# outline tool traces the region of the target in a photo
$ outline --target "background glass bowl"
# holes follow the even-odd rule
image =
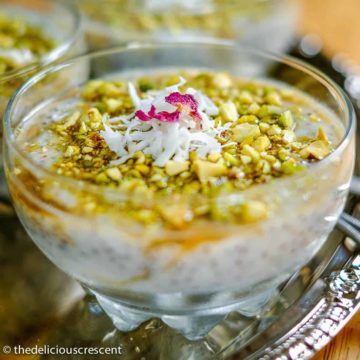
[[[260,316],[277,292],[277,287],[310,258],[324,242],[343,208],[354,165],[354,113],[350,102],[339,88],[326,76],[302,62],[288,58],[279,58],[269,54],[225,44],[145,44],[90,54],[41,71],[20,88],[9,103],[5,118],[5,167],[9,186],[18,215],[33,240],[56,265],[75,278],[93,293],[118,328],[125,331],[133,329],[149,318],[158,317],[191,339],[202,337],[232,310],[248,317]],[[136,201],[140,207],[146,200],[133,193],[123,193],[74,180],[49,172],[34,162],[20,149],[15,130],[20,123],[35,118],[39,123],[64,101],[75,100],[79,95],[78,87],[89,79],[102,78],[134,71],[158,71],[171,68],[180,69],[192,68],[226,71],[238,77],[280,81],[304,92],[329,109],[346,130],[345,137],[332,154],[298,174],[253,187],[241,193],[232,193],[218,200],[224,205],[247,199],[260,199],[271,206],[271,218],[255,225],[234,225],[224,222],[209,221],[192,225],[182,231],[172,231],[162,228],[155,235],[176,243],[149,253],[147,249],[149,235],[144,227],[127,217],[120,205],[127,201]],[[199,246],[186,253],[172,266],[167,266],[179,249],[177,244],[200,238]],[[101,201],[106,209],[100,216],[85,205],[94,201]],[[86,200],[80,205],[76,196]],[[173,203],[176,199],[169,197],[168,201]]]
[[[85,43],[81,31],[81,18],[79,13],[76,8],[70,4],[48,0],[34,0],[30,1],[14,0],[0,0],[0,12],[10,18],[22,18],[28,23],[32,24],[44,30],[46,34],[57,42],[57,46],[38,62],[32,63],[16,70],[4,74],[0,76],[0,196],[6,194],[2,164],[2,120],[5,109],[9,99],[12,94],[23,82],[36,73],[41,67],[67,57],[81,54],[85,49]]]
[[[98,49],[133,41],[181,41],[198,42],[213,41],[217,39],[233,40],[244,45],[262,48],[274,51],[282,51],[286,50],[294,36],[297,16],[297,7],[294,0],[149,0],[81,0],[75,0],[85,17],[85,27],[91,49]]]

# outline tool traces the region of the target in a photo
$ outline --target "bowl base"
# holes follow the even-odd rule
[[[121,331],[128,332],[137,329],[140,325],[149,320],[155,318],[161,319],[162,322],[178,332],[189,340],[198,340],[203,338],[209,334],[213,329],[227,321],[228,314],[231,314],[237,318],[237,331],[244,331],[247,326],[258,318],[271,307],[273,303],[279,299],[277,288],[267,290],[245,298],[240,299],[237,303],[225,306],[197,309],[188,309],[174,313],[164,312],[158,310],[154,311],[148,308],[125,303],[120,300],[109,297],[90,289],[90,292],[95,295],[98,302],[107,315],[110,317],[115,327]]]

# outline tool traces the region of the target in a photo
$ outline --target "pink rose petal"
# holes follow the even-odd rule
[[[147,115],[144,111],[140,110],[138,110],[135,112],[135,116],[139,118],[142,121],[146,122],[151,120],[152,119],[151,116]]]
[[[165,101],[172,105],[177,106],[180,111],[183,110],[188,111],[189,115],[196,119],[197,121],[201,121],[201,117],[199,113],[198,112],[198,104],[193,95],[189,94],[182,94],[178,92],[174,92],[166,97],[165,96]]]
[[[162,122],[175,122],[179,121],[180,115],[180,111],[177,110],[173,112],[165,112],[167,111],[156,112],[156,109],[154,105],[152,105],[147,115],[143,110],[139,110],[135,112],[135,116],[139,118],[142,121],[146,122],[152,120],[150,119],[155,119]]]
[[[146,122],[155,119],[162,122],[178,122],[180,118],[181,111],[185,111],[197,121],[199,122],[202,120],[200,115],[198,111],[198,103],[192,95],[188,94],[182,94],[178,92],[174,92],[164,98],[166,102],[177,107],[177,110],[173,112],[161,111],[157,113],[156,108],[153,104],[147,114],[143,111],[139,110],[135,112],[135,116],[139,118],[140,120]]]

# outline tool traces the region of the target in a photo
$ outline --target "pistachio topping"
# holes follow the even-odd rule
[[[302,111],[303,97],[298,101],[294,93],[274,86],[238,79],[224,73],[194,72],[167,73],[140,77],[131,82],[116,80],[93,80],[84,85],[78,104],[68,115],[52,123],[47,127],[53,141],[45,147],[53,147],[59,155],[57,160],[49,166],[58,174],[133,193],[140,193],[143,198],[152,198],[156,195],[173,194],[179,197],[178,204],[159,203],[140,210],[131,201],[126,212],[146,225],[162,221],[177,230],[198,218],[206,218],[218,221],[232,221],[242,223],[251,223],[266,219],[269,214],[268,205],[258,199],[245,199],[232,206],[219,205],[216,199],[236,191],[243,191],[254,185],[268,182],[283,176],[288,176],[303,170],[308,163],[321,160],[332,151],[332,146],[324,129],[322,120],[318,127],[309,118],[316,113]],[[315,135],[297,136],[297,128],[301,122],[317,127]],[[197,201],[184,200],[188,195],[195,196]],[[212,201],[203,202],[196,196],[204,196]],[[28,151],[39,151],[32,147],[28,147]]]
[[[27,23],[23,18],[12,18],[0,12],[0,75],[17,69],[38,60],[47,53],[53,49],[55,45],[55,41],[51,39],[37,26]]]

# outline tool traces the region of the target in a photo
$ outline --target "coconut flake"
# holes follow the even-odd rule
[[[179,92],[179,87],[187,83],[181,76],[179,83],[159,91],[147,91],[145,100],[140,98],[133,83],[128,82],[128,91],[135,108],[134,113],[113,118],[103,117],[104,130],[100,133],[111,150],[115,152],[119,157],[113,164],[122,164],[132,157],[138,151],[142,151],[146,154],[152,156],[155,165],[162,167],[171,159],[182,161],[188,160],[190,151],[196,151],[200,158],[210,153],[221,153],[222,146],[215,137],[228,128],[229,124],[215,126],[214,116],[218,115],[219,110],[213,102],[205,95],[196,89],[190,88],[184,93]],[[113,130],[116,128],[121,130]]]

